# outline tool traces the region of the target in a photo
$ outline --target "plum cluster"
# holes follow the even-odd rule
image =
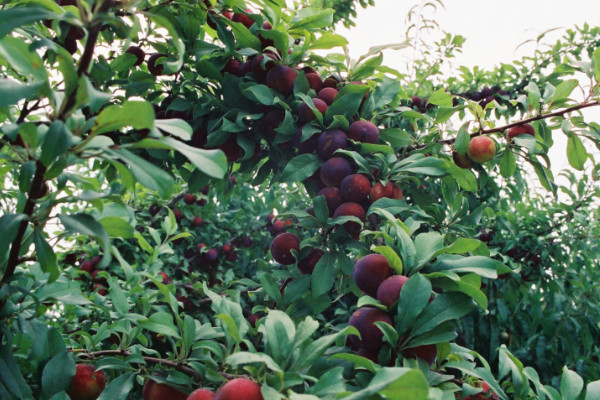
[[[348,344],[352,349],[357,350],[358,354],[378,363],[379,352],[383,346],[383,333],[375,323],[381,321],[393,326],[392,319],[388,313],[399,300],[402,288],[408,280],[406,276],[394,274],[386,257],[381,254],[369,254],[356,261],[353,270],[353,279],[358,288],[366,294],[378,300],[388,311],[369,306],[361,307],[352,314],[348,322],[349,326],[353,326],[360,332],[360,338],[354,335],[348,336]],[[402,350],[403,356],[409,358],[421,358],[431,365],[436,361],[437,349],[435,345],[424,345],[412,348],[406,348]],[[434,300],[432,294],[430,301]]]
[[[79,269],[84,272],[85,277],[88,277],[92,286],[92,290],[103,296],[108,293],[107,288],[107,279],[99,275],[102,270],[98,268],[99,265],[102,260],[103,256],[101,255],[97,255],[91,258],[86,256],[82,256],[79,260]],[[65,262],[70,263],[69,260],[65,260]],[[78,280],[82,279],[81,277],[77,278]]]
[[[260,384],[246,378],[235,378],[225,383],[216,393],[209,389],[203,388],[197,389],[188,395],[164,383],[159,383],[152,379],[148,379],[144,385],[142,395],[143,400],[161,400],[165,399],[176,400],[237,400],[241,399],[250,400],[263,400]]]

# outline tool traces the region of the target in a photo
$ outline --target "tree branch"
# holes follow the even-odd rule
[[[471,139],[476,136],[485,135],[498,132],[502,132],[508,129],[521,125],[539,120],[560,116],[578,110],[600,105],[600,99],[592,102],[579,104],[575,106],[547,114],[542,114],[529,118],[495,128],[477,131],[470,134]],[[456,138],[451,138],[438,141],[435,143],[451,145],[455,142]],[[414,147],[415,150],[427,147],[430,144],[420,144]]]
[[[198,382],[202,379],[201,375],[190,367],[185,364],[155,357],[141,356],[147,362],[167,366],[178,370],[194,378],[194,380]],[[92,359],[104,356],[122,356],[127,357],[133,354],[129,351],[125,350],[105,350],[90,352],[83,350],[69,350],[72,352],[78,353],[77,356],[88,359]]]

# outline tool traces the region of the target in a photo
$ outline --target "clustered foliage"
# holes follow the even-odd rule
[[[383,65],[383,47],[375,47],[356,61],[340,50],[349,43],[331,28],[337,20],[351,26],[356,7],[373,5],[372,1],[203,0],[197,1],[34,0],[5,2],[0,12],[0,185],[0,399],[186,399],[190,400],[465,399],[596,399],[600,397],[599,330],[598,166],[591,147],[600,148],[600,124],[590,121],[583,111],[600,106],[600,28],[585,26],[569,31],[549,49],[490,71],[460,67],[456,76],[444,76],[443,64],[459,50],[465,38],[448,34],[433,44],[419,42],[418,29],[429,29],[432,22],[412,9],[406,43],[388,46],[396,50],[409,49],[417,56],[406,71]],[[554,178],[549,153],[560,136],[566,138],[564,153],[571,169]]]

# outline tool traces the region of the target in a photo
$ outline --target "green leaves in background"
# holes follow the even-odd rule
[[[115,105],[109,106],[102,110],[96,118],[94,127],[92,129],[92,133],[98,134],[118,130],[124,127],[130,126],[137,130],[148,129],[152,129],[154,122],[154,109],[150,103],[143,101],[126,101],[121,105]]]

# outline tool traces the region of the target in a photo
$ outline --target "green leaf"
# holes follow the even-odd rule
[[[146,319],[139,321],[139,326],[150,331],[179,339],[180,337],[177,329],[173,322],[173,317],[170,313],[164,312],[156,312]]]
[[[26,7],[16,7],[5,9],[0,11],[0,39],[16,28],[23,27],[32,23],[46,19],[54,19],[58,15],[42,8],[29,5]]]
[[[169,41],[174,47],[176,51],[175,54],[178,58],[174,61],[166,61],[162,64],[164,69],[164,73],[171,74],[180,71],[183,64],[183,59],[185,52],[185,46],[182,40],[180,39],[178,31],[173,25],[168,18],[162,15],[148,12],[141,12],[154,22],[166,29],[169,34]]]
[[[87,298],[83,297],[79,285],[74,282],[70,282],[66,283],[59,280],[46,285],[36,291],[36,297],[41,301],[48,299],[55,299],[69,305],[87,305],[91,303]]]
[[[381,254],[385,256],[388,262],[390,267],[395,270],[397,274],[402,274],[403,266],[402,261],[398,255],[391,247],[387,246],[375,246],[370,249],[377,253]]]
[[[517,167],[515,154],[511,148],[506,148],[502,157],[499,164],[500,168],[500,172],[503,177],[507,178],[511,176],[515,173]]]
[[[449,163],[448,171],[456,180],[460,187],[467,191],[473,192],[477,191],[478,187],[478,183],[477,179],[471,170],[458,167],[458,166],[453,163]]]
[[[316,8],[307,7],[300,9],[292,19],[289,28],[290,31],[299,30],[315,30],[332,26],[333,22],[333,15],[334,11],[330,9],[321,10]]]
[[[540,181],[543,187],[547,190],[556,193],[557,187],[553,180],[552,172],[536,160],[530,158],[526,158],[534,168],[534,170]]]
[[[421,371],[417,369],[412,370],[408,368],[392,367],[387,367],[381,369],[373,378],[366,388],[344,397],[340,398],[344,400],[363,400],[375,398],[373,396],[380,393],[385,394],[386,398],[396,400],[426,400],[428,396],[429,386],[425,377]]]
[[[40,90],[47,83],[44,81],[35,81],[31,83],[23,83],[9,79],[0,79],[0,107],[6,107],[6,106],[18,103],[21,99],[29,99],[37,96]]]
[[[413,337],[405,346],[407,348],[413,348],[419,346],[428,345],[432,345],[440,343],[448,342],[455,339],[458,335],[456,331],[455,324],[454,322],[447,321],[442,323],[435,328],[421,335]]]
[[[54,120],[50,126],[44,138],[40,160],[44,166],[48,166],[58,157],[64,154],[68,149],[79,141],[79,138],[74,137],[61,120]]]
[[[322,164],[322,160],[315,154],[301,154],[290,160],[279,177],[279,182],[300,182],[312,176],[319,168]]]
[[[154,126],[162,131],[163,131],[177,137],[182,140],[187,141],[191,139],[193,131],[190,125],[186,121],[179,119],[158,119],[154,121]]]
[[[528,95],[529,104],[531,108],[536,109],[538,108],[541,95],[539,88],[535,83],[536,82],[529,82],[526,88]]]
[[[600,47],[597,47],[594,51],[593,56],[594,76],[597,83],[600,82]]]
[[[261,43],[259,39],[253,34],[249,30],[245,25],[239,22],[235,22],[227,18],[222,18],[221,21],[230,26],[233,33],[240,47],[245,48],[251,48],[257,50],[261,50]]]
[[[409,278],[407,282],[403,286],[400,292],[400,296],[398,304],[398,315],[402,315],[403,317],[397,321],[396,328],[397,332],[401,335],[405,331],[414,323],[417,317],[427,305],[431,295],[432,289],[430,281],[422,275],[417,273]]]
[[[414,325],[411,334],[416,336],[422,334],[431,330],[440,324],[447,321],[461,318],[474,309],[475,304],[470,297],[466,296],[461,293],[454,293],[443,293],[437,296],[424,310],[419,316]],[[404,286],[400,294],[403,294]]]
[[[134,228],[126,221],[119,217],[110,217],[105,217],[98,221],[105,229],[109,236],[114,237],[118,237],[126,239],[133,238]]]
[[[264,327],[264,333],[269,351],[272,357],[278,364],[283,365],[288,356],[293,349],[293,341],[296,331],[294,323],[290,317],[284,312],[277,310],[271,310],[266,317]]]
[[[186,157],[195,167],[208,176],[219,179],[223,179],[227,172],[227,160],[225,154],[220,150],[211,150],[195,148],[173,138],[169,137],[163,137],[160,141],[165,144],[166,144]]]
[[[586,161],[589,157],[584,145],[579,137],[575,134],[570,134],[568,138],[567,147],[567,158],[570,165],[574,168],[578,170],[583,170]]]
[[[103,249],[103,257],[98,267],[101,268],[108,266],[111,260],[110,245],[110,240],[108,235],[101,224],[91,216],[87,214],[80,213],[71,215],[59,214],[58,216],[61,222],[68,231],[81,234],[95,239],[100,243]]]
[[[93,133],[98,134],[118,130],[124,127],[130,126],[137,130],[150,129],[153,127],[155,115],[153,107],[149,102],[143,101],[127,101],[120,105],[115,105],[109,106],[102,110],[96,118],[94,127],[92,129]]]
[[[424,400],[428,398],[429,389],[429,385],[423,372],[417,369],[413,369],[404,374],[389,385],[378,392],[390,400]]]
[[[282,372],[281,368],[268,354],[246,352],[242,351],[243,352],[237,352],[229,356],[226,361],[229,364],[235,367],[241,365],[258,363],[259,364],[263,364],[272,371],[277,372]]]
[[[481,243],[478,239],[461,238],[457,238],[452,244],[437,251],[433,256],[436,257],[443,253],[458,254],[462,254],[470,252],[480,247]]]
[[[394,154],[395,152],[393,148],[387,145],[378,144],[364,143],[360,143],[359,146],[361,155],[362,154],[369,155],[377,153]]]
[[[30,45],[20,38],[6,36],[0,39],[0,58],[4,58],[8,64],[16,71],[26,76],[33,78],[33,81],[44,81],[47,85],[47,73],[45,65],[40,56],[36,51],[32,49]]]
[[[325,253],[319,260],[315,266],[313,273],[311,275],[311,282],[312,294],[316,297],[329,292],[329,290],[333,287],[335,280],[335,269],[333,265],[333,261],[331,256],[329,253]]]
[[[447,92],[442,88],[433,92],[426,103],[444,107],[452,107],[453,105],[452,100],[453,102],[453,96]]]
[[[486,311],[488,303],[487,298],[484,293],[480,290],[481,284],[481,277],[476,274],[468,274],[459,278],[459,280],[446,278],[442,279],[435,279],[434,275],[438,273],[435,273],[428,277],[435,280],[435,286],[445,289],[448,291],[456,291],[461,292],[469,296],[475,300],[482,310]]]
[[[261,104],[268,105],[270,106],[274,104],[277,97],[273,89],[261,84],[257,84],[253,82],[249,82],[240,84],[240,88],[244,96],[253,101],[255,101]]]
[[[433,258],[438,251],[443,248],[444,236],[436,232],[428,232],[417,235],[414,241],[415,248],[418,256],[417,268],[423,265]]]
[[[564,99],[568,98],[572,91],[579,85],[579,81],[576,79],[569,79],[571,80],[566,80],[562,82],[557,86],[555,91],[551,98],[550,97],[550,102],[555,102]]]
[[[226,333],[237,343],[241,342],[242,338],[235,322],[231,316],[226,314],[216,314],[216,317],[222,321],[225,328]]]
[[[118,283],[118,281],[114,278],[109,276],[107,280],[110,289],[109,293],[112,301],[115,308],[119,314],[123,315],[128,313],[130,309],[128,301],[125,293]]]
[[[42,377],[41,381],[42,385],[42,392],[49,398],[55,394],[64,391],[70,386],[73,376],[75,375],[76,369],[75,363],[66,351],[57,354],[46,364],[42,373]]]
[[[21,222],[27,221],[28,217],[24,214],[5,214],[0,217],[0,260],[3,259],[10,245],[17,235]]]
[[[329,49],[340,46],[344,46],[348,44],[348,40],[342,36],[331,32],[325,32],[316,40],[310,43],[310,50],[319,49]]]
[[[575,372],[570,370],[565,366],[563,369],[563,373],[561,378],[560,387],[560,391],[562,396],[562,400],[577,400],[584,386],[584,382],[582,378]]]
[[[4,391],[0,391],[0,395],[4,396],[3,398],[19,400],[24,399],[33,399],[32,390],[21,374],[19,365],[16,363],[14,358],[11,344],[4,345],[0,350],[0,389],[4,389]],[[7,397],[11,395],[15,397]]]
[[[123,399],[127,398],[129,394],[133,388],[136,374],[132,373],[125,373],[118,376],[110,381],[100,395],[97,400],[104,400]]]
[[[318,377],[319,379],[315,385],[309,388],[309,393],[313,394],[322,398],[328,398],[329,395],[334,396],[339,393],[344,391],[346,389],[345,380],[343,377],[344,368],[340,367],[334,367]]]
[[[334,102],[326,109],[324,121],[327,123],[333,120],[334,116],[338,115],[342,115],[349,119],[350,119],[357,113],[364,96],[370,88],[366,85],[348,84],[342,88],[336,96]]]
[[[313,365],[317,359],[321,357],[339,337],[348,335],[350,330],[356,331],[354,327],[347,327],[342,330],[333,334],[322,336],[309,344],[301,350],[295,362],[290,369],[298,371]]]
[[[359,356],[355,354],[345,353],[336,353],[329,358],[334,359],[339,359],[348,361],[352,363],[357,367],[362,368],[374,374],[377,372],[378,368],[377,364],[370,360],[362,356]]]
[[[80,107],[86,104],[89,106],[91,112],[95,113],[111,100],[113,94],[109,93],[103,92],[95,88],[86,75],[80,77],[77,86],[76,107]],[[65,65],[63,69],[69,66],[67,61],[64,61]],[[76,77],[76,72],[73,68],[72,74]]]
[[[174,181],[170,174],[147,161],[123,148],[117,148],[115,149],[105,149],[106,153],[114,157],[115,161],[126,164],[129,168],[129,170],[142,185],[146,187],[157,191],[162,198],[168,198],[172,193]]]
[[[471,121],[467,121],[461,126],[459,130],[455,141],[454,146],[455,151],[461,155],[463,155],[467,153],[468,146],[470,142],[470,136],[468,130],[469,125]]]
[[[600,380],[596,380],[598,381],[594,381],[587,384],[585,400],[594,400],[600,398]],[[598,51],[598,48],[594,54],[595,56]]]
[[[448,171],[448,163],[444,160],[438,158],[432,157],[423,157],[423,158],[412,160],[408,162],[404,165],[398,169],[398,172],[411,172],[416,174],[420,174],[432,176],[441,176],[445,175]]]
[[[396,150],[409,145],[414,142],[414,138],[406,131],[401,129],[395,128],[387,128],[385,129],[380,129],[380,139],[389,143]]]
[[[33,233],[36,252],[38,261],[43,271],[50,274],[50,277],[48,278],[48,282],[54,282],[58,277],[60,273],[58,269],[57,264],[56,256],[51,246],[47,242],[45,238],[44,233],[37,229]]]
[[[500,269],[504,270],[506,267],[502,262],[483,256],[470,256],[466,257],[451,255],[440,255],[435,263],[434,263],[428,267],[430,271],[451,271],[456,273],[461,272],[473,272],[483,277],[493,279],[497,278],[497,271]]]

